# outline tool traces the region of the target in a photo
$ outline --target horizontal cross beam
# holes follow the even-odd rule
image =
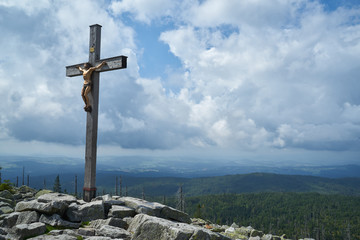
[[[94,66],[96,66],[105,60],[106,64],[100,69],[94,70],[98,72],[103,72],[113,70],[126,68],[127,66],[127,57],[125,56],[116,56],[118,57],[114,57],[103,59],[96,61]],[[70,65],[72,66],[66,66],[66,76],[68,77],[81,76],[82,72],[77,68],[79,67],[83,67],[84,63],[80,63],[82,64]]]

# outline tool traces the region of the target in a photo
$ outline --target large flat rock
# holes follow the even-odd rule
[[[116,227],[108,225],[104,225],[97,229],[95,231],[97,236],[101,236],[115,238],[120,238],[126,240],[130,240],[131,236],[131,234],[127,231],[121,228]]]
[[[121,218],[130,217],[134,217],[136,214],[135,209],[129,207],[123,206],[113,205],[109,211],[108,216],[110,217]]]
[[[34,211],[23,211],[25,212],[20,212],[20,213],[17,218],[16,225],[21,224],[30,224],[36,222],[38,222],[40,215],[38,212]]]
[[[96,229],[97,229],[104,225],[108,225],[125,229],[127,229],[128,225],[123,219],[111,217],[110,218],[104,219],[100,219],[94,220],[90,222],[89,227]]]
[[[41,222],[54,227],[73,228],[79,228],[80,224],[81,223],[75,223],[62,219],[60,215],[57,214],[49,215],[42,214],[39,220]]]
[[[25,224],[21,224],[17,225],[12,228],[12,233],[6,237],[9,237],[9,239],[20,240],[33,236],[35,236],[43,234],[46,232],[46,227],[44,223],[36,222],[37,223]]]
[[[133,233],[132,240],[155,240],[153,239],[162,240],[193,240],[198,239],[221,240],[231,240],[231,239],[216,233],[214,233],[209,230],[199,227],[183,223],[180,223],[156,217],[143,214],[139,214],[134,217],[129,227],[128,231]]]
[[[11,193],[7,190],[2,190],[4,191],[0,191],[0,197],[3,198],[11,200],[11,201],[14,200],[13,194]]]
[[[19,212],[26,211],[36,211],[40,213],[44,213],[49,215],[52,214],[57,213],[61,215],[62,215],[68,206],[69,205],[65,202],[59,201],[53,201],[46,203],[39,202],[36,200],[33,200],[29,201],[24,201],[17,203],[16,208],[15,206],[15,211]]]
[[[104,205],[102,200],[98,200],[98,201],[91,202],[81,205],[75,204],[77,203],[72,203],[68,208],[66,212],[66,215],[68,219],[72,222],[77,222],[90,221],[98,219],[104,219],[105,217],[105,212]]]
[[[1,207],[0,208],[0,214],[6,214],[14,212],[14,209],[12,207],[5,205]]]
[[[7,203],[6,205],[11,206],[15,206],[14,200],[12,199],[11,199],[0,197],[0,201],[1,205],[5,205],[4,204]]]
[[[141,214],[145,214],[158,217],[185,223],[191,223],[191,220],[189,216],[185,213],[178,210],[162,204],[155,202],[150,202],[143,200],[131,197],[122,197],[124,198],[120,198],[120,200],[124,201],[126,206],[135,209],[136,213]]]
[[[8,214],[3,220],[2,227],[11,228],[16,225],[17,221],[18,218],[21,213],[19,212],[15,212]]]
[[[70,205],[72,203],[77,201],[77,200],[74,196],[66,194],[60,193],[56,193],[57,192],[53,193],[49,193],[42,195],[37,198],[38,202],[42,202],[46,203],[54,201],[58,201],[65,202]]]
[[[48,235],[44,234],[46,235],[42,235],[35,237],[27,239],[30,240],[78,240],[78,238],[77,237],[65,234],[56,236]]]

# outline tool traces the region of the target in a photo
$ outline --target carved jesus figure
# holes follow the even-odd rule
[[[84,109],[87,112],[91,112],[91,108],[92,109],[90,104],[88,95],[91,91],[92,84],[91,77],[91,76],[94,70],[101,69],[106,63],[104,60],[102,63],[94,67],[92,67],[90,63],[85,63],[83,69],[82,67],[78,67],[78,68],[82,73],[84,81],[83,87],[81,93],[81,95],[85,104]]]

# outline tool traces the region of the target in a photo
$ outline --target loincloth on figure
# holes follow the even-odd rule
[[[92,87],[92,83],[87,83],[85,84],[84,82],[83,87],[83,89],[86,89],[88,87]]]

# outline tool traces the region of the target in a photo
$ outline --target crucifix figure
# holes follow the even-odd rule
[[[83,63],[69,66],[66,67],[66,76],[69,77],[79,76],[83,75],[84,79],[84,86],[82,92],[82,96],[85,103],[85,110],[87,113],[86,136],[85,163],[85,169],[83,193],[83,200],[89,202],[91,199],[96,197],[96,165],[97,143],[98,115],[99,89],[99,73],[101,72],[127,68],[127,56],[119,56],[100,60],[101,27],[100,25],[96,24],[90,26],[89,57],[89,62],[88,60],[89,67],[87,70]]]
[[[82,72],[84,80],[83,89],[82,87],[81,95],[85,104],[84,110],[87,112],[91,112],[91,107],[88,96],[91,91],[92,82],[91,79],[92,72],[95,70],[103,68],[101,67],[106,64],[106,62],[102,62],[102,63],[98,65],[95,67],[91,67],[91,64],[89,63],[85,63],[83,69],[82,67],[78,67],[78,69]]]

